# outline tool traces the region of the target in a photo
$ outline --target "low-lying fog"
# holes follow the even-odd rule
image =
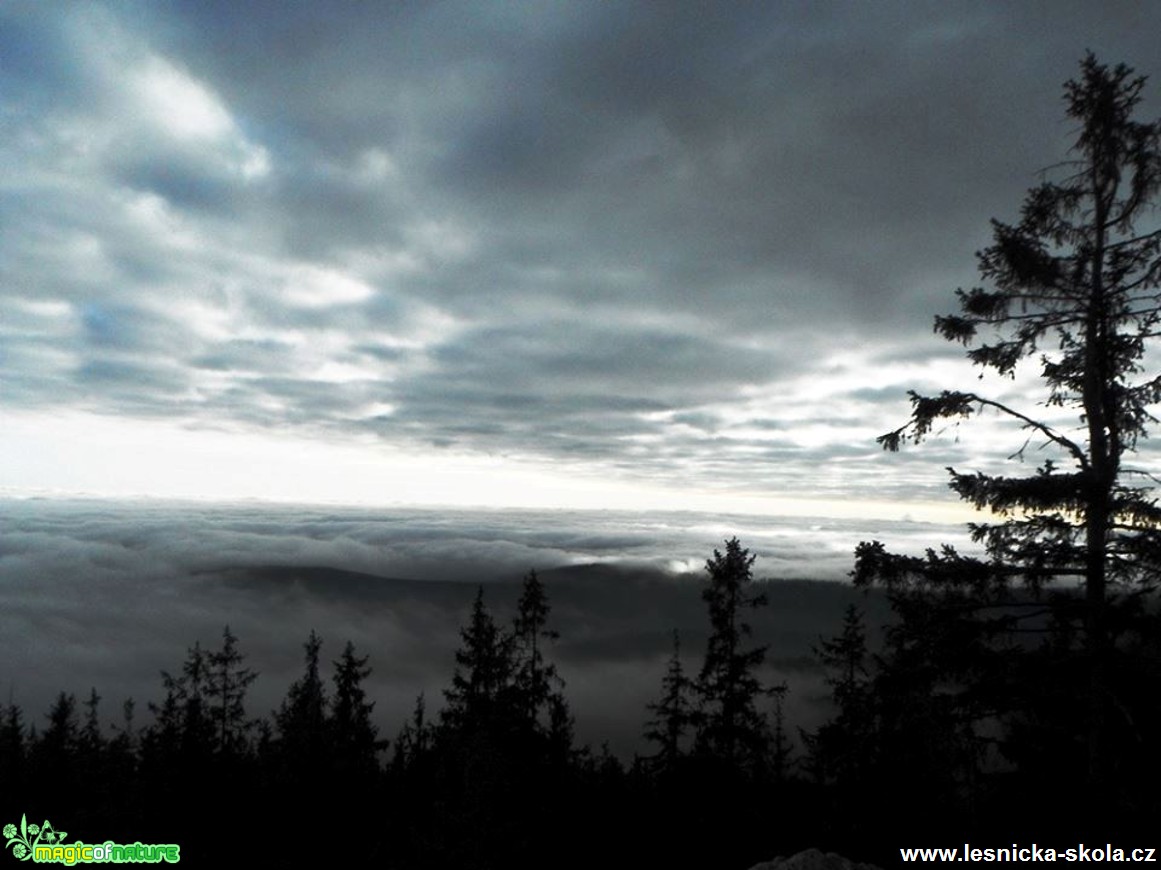
[[[42,728],[47,707],[61,689],[84,699],[95,685],[106,720],[118,720],[123,699],[136,699],[138,728],[150,720],[146,702],[161,699],[160,670],[177,673],[192,643],[216,650],[227,623],[259,677],[247,701],[250,716],[269,716],[301,669],[302,643],[313,628],[324,638],[323,660],[335,660],[349,638],[375,669],[368,686],[383,736],[393,737],[421,691],[434,712],[451,677],[459,636],[478,583],[486,584],[486,601],[502,618],[511,613],[523,574],[535,568],[546,585],[560,639],[553,650],[582,742],[605,742],[625,757],[638,748],[646,704],[657,696],[674,628],[680,629],[686,670],[695,675],[701,661],[708,622],[700,594],[706,559],[732,535],[757,556],[755,572],[771,602],[752,616],[755,643],[768,645],[769,680],[788,683],[787,712],[791,724],[811,727],[825,712],[820,673],[811,656],[811,645],[836,632],[844,608],[853,601],[881,617],[884,605],[851,589],[846,579],[858,541],[880,539],[895,551],[918,552],[942,542],[964,543],[963,528],[920,523],[658,513],[325,507],[42,499],[0,500],[0,699],[22,705],[27,721]]]

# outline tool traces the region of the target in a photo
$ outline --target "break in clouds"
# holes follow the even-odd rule
[[[645,704],[655,697],[675,627],[680,629],[689,667],[699,663],[708,623],[700,593],[705,561],[734,534],[757,555],[755,577],[770,579],[771,606],[754,616],[756,642],[770,645],[770,677],[791,683],[790,707],[807,723],[820,716],[820,677],[810,647],[831,633],[852,600],[878,615],[881,601],[864,597],[842,582],[800,583],[793,580],[844,581],[858,540],[879,538],[898,550],[918,552],[939,541],[963,542],[963,529],[920,523],[862,523],[822,520],[783,521],[678,513],[385,510],[31,499],[2,501],[6,532],[0,540],[0,659],[7,663],[1,687],[38,723],[59,690],[85,696],[94,685],[105,699],[105,716],[115,718],[125,697],[135,697],[142,721],[149,721],[144,704],[161,696],[160,669],[177,671],[194,641],[216,649],[228,623],[260,677],[247,704],[251,716],[270,714],[301,670],[302,643],[313,628],[324,638],[324,662],[337,658],[347,638],[372,659],[370,689],[384,736],[393,737],[421,691],[436,709],[451,678],[459,636],[477,583],[485,583],[488,604],[500,614],[509,614],[525,572],[535,568],[546,583],[560,640],[554,648],[583,741],[606,741],[623,754],[637,748]]]
[[[648,4],[61,3],[16,2],[0,11],[5,103],[0,119],[0,301],[4,407],[52,430],[61,411],[180,423],[197,431],[268,432],[390,450],[442,451],[546,462],[625,481],[835,497],[922,498],[943,491],[942,467],[964,449],[884,465],[872,438],[906,417],[905,391],[972,384],[971,369],[930,333],[931,316],[953,307],[953,288],[975,282],[973,252],[987,242],[989,216],[1010,217],[1037,170],[1061,158],[1070,133],[1053,98],[1086,48],[1151,71],[1158,10],[1130,4],[795,4],[653,6]]]

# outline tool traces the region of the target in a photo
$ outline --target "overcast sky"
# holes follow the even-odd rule
[[[420,503],[762,509],[807,513],[899,513],[948,496],[943,466],[981,467],[1021,444],[960,434],[898,456],[883,455],[873,438],[907,418],[906,390],[977,385],[961,351],[931,334],[932,316],[952,310],[954,288],[975,283],[974,252],[988,243],[989,218],[1013,219],[1038,170],[1063,158],[1072,136],[1060,95],[1086,49],[1158,77],[1161,5],[1142,3],[626,3],[50,2],[9,0],[0,7],[0,480],[3,491]],[[1155,82],[1142,115],[1161,115]]]

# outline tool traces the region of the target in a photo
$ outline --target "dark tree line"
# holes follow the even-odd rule
[[[901,844],[1079,836],[1068,754],[1045,760],[1080,738],[1075,699],[1043,676],[1048,669],[1068,666],[1068,639],[1043,615],[1046,639],[1001,648],[976,622],[975,603],[952,618],[944,596],[894,595],[894,617],[873,647],[859,609],[848,609],[834,638],[820,640],[815,652],[833,710],[827,722],[808,731],[784,720],[785,682],[771,682],[764,647],[753,642],[745,613],[764,604],[752,577],[753,556],[734,538],[708,562],[704,592],[709,630],[700,665],[687,673],[678,636],[659,678],[659,694],[642,712],[645,752],[628,763],[574,741],[572,713],[553,656],[548,592],[533,572],[526,577],[511,622],[498,622],[478,589],[464,625],[442,706],[432,717],[423,695],[393,740],[380,738],[365,687],[371,665],[349,642],[324,676],[323,640],[312,632],[303,645],[303,670],[269,718],[250,718],[244,697],[256,677],[228,627],[217,651],[191,646],[178,675],[162,672],[162,700],[148,705],[152,721],[139,725],[133,701],[124,703],[120,723],[102,725],[101,698],[94,689],[83,704],[61,692],[38,728],[11,701],[0,710],[0,779],[30,812],[68,821],[73,831],[131,841],[179,842],[188,861],[207,861],[224,842],[253,866],[301,866],[303,862],[368,859],[398,868],[590,866],[595,860],[741,868],[812,845],[890,866]],[[1135,744],[1135,774],[1123,782],[1120,825],[1090,835],[1117,836],[1156,819],[1157,751]],[[1125,650],[1123,662],[1144,679],[1124,691],[1133,710],[1155,709],[1161,651],[1154,640]],[[293,856],[272,854],[256,831],[274,832],[293,843]],[[1156,601],[1144,606],[1158,620]]]
[[[550,653],[556,639],[547,591],[534,571],[525,577],[511,622],[498,622],[478,589],[462,632],[439,714],[429,717],[423,695],[393,741],[382,739],[372,719],[374,704],[363,688],[372,668],[349,641],[324,678],[323,640],[313,631],[303,645],[303,669],[269,717],[253,717],[246,707],[247,692],[259,675],[248,665],[239,640],[227,626],[216,651],[194,643],[178,671],[161,671],[161,699],[148,703],[149,722],[138,723],[134,701],[124,702],[121,723],[102,726],[101,698],[94,688],[83,705],[61,692],[38,730],[14,702],[0,707],[0,782],[32,812],[51,816],[90,836],[182,844],[184,861],[204,861],[224,843],[255,866],[298,866],[305,861],[369,858],[392,868],[582,866],[638,850],[642,861],[663,854],[680,863],[695,855],[719,861],[728,854],[737,866],[767,855],[775,842],[760,822],[778,769],[769,700],[786,690],[759,679],[766,648],[753,645],[744,613],[765,600],[751,592],[753,557],[734,538],[706,564],[710,578],[703,592],[712,631],[697,679],[686,679],[676,644],[660,702],[649,706],[645,737],[660,749],[627,766],[607,750],[578,746],[564,684]],[[671,823],[656,808],[681,802],[692,811],[690,826],[736,824],[730,837],[686,835],[658,845],[653,826]],[[290,831],[295,858],[269,856],[261,838],[248,842],[246,831]],[[309,834],[342,826],[351,839]],[[713,800],[688,800],[703,789],[718,790]],[[737,812],[751,819],[737,828]]]

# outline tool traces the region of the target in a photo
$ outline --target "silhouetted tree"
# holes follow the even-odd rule
[[[112,772],[109,768],[108,742],[102,732],[100,717],[100,704],[101,698],[94,686],[84,704],[84,720],[77,735],[76,770],[78,778],[82,782],[100,783],[102,788],[112,783]]]
[[[171,817],[180,817],[179,832],[197,831],[200,819],[209,811],[205,799],[214,782],[220,783],[224,772],[214,765],[215,726],[211,716],[209,698],[209,656],[197,641],[188,651],[179,675],[161,671],[164,698],[159,702],[148,702],[154,719],[142,732],[139,746],[141,794],[151,796],[140,807],[147,828],[153,824],[164,825]],[[232,797],[238,793],[236,771],[229,771],[234,787],[228,794]]]
[[[118,737],[130,750],[136,745],[136,733],[134,724],[136,712],[136,703],[132,697],[125,699],[122,705],[122,724],[119,726],[113,725],[117,731]]]
[[[862,616],[855,604],[846,609],[840,635],[828,640],[821,640],[814,650],[816,657],[827,673],[825,683],[830,689],[834,713],[831,719],[813,734],[804,736],[811,758],[812,769],[822,781],[847,789],[863,781],[871,768],[875,753],[875,726],[869,656]]]
[[[433,786],[431,791],[436,817],[424,836],[427,861],[440,866],[497,866],[510,860],[523,849],[520,810],[515,804],[522,798],[529,757],[527,728],[523,728],[525,708],[515,690],[516,665],[514,636],[498,626],[484,601],[483,587],[478,587],[467,625],[460,629],[461,643],[455,654],[456,666],[451,685],[444,693],[446,701],[433,742]]]
[[[425,695],[421,692],[417,697],[411,720],[404,723],[395,740],[391,764],[391,770],[397,775],[403,776],[410,772],[414,767],[427,753],[431,737],[431,724],[427,721]]]
[[[572,762],[575,733],[575,718],[567,701],[562,692],[557,691],[550,695],[548,705],[548,761],[550,766],[559,769]]]
[[[971,524],[973,539],[986,545],[987,559],[967,558],[948,546],[921,559],[890,554],[877,542],[860,544],[856,554],[855,583],[881,582],[904,595],[920,592],[945,598],[939,631],[984,650],[1013,629],[1041,621],[1043,606],[1034,600],[1046,586],[1073,577],[1084,586],[1080,602],[1065,595],[1051,599],[1055,619],[1075,622],[1081,646],[1087,793],[1093,806],[1107,805],[1116,752],[1131,704],[1115,693],[1116,636],[1129,628],[1135,593],[1154,588],[1161,575],[1161,511],[1145,487],[1129,485],[1130,478],[1143,472],[1124,464],[1153,421],[1148,407],[1161,400],[1161,377],[1138,378],[1161,319],[1161,230],[1137,231],[1150,218],[1161,183],[1161,124],[1133,120],[1146,81],[1125,66],[1105,67],[1089,53],[1081,63],[1081,76],[1065,84],[1066,113],[1079,127],[1071,158],[1058,165],[1059,180],[1046,180],[1028,192],[1018,224],[993,223],[993,244],[978,255],[980,274],[991,286],[957,291],[961,313],[935,319],[935,330],[949,340],[975,346],[966,352],[972,363],[1010,377],[1029,356],[1038,358],[1046,408],[1063,410],[1032,413],[974,392],[945,391],[935,397],[911,393],[911,421],[878,439],[888,451],[925,439],[937,421],[994,412],[1031,433],[1012,458],[1021,458],[1034,440],[1055,452],[1033,474],[1015,477],[950,470],[952,487],[964,500],[999,517],[997,522]],[[1074,436],[1062,412],[1072,412],[1083,436]],[[970,657],[962,649],[957,655],[962,668]]]
[[[377,753],[382,746],[378,738],[378,729],[371,718],[375,702],[368,701],[364,682],[372,673],[367,656],[357,656],[353,642],[348,641],[339,660],[334,663],[334,695],[331,702],[330,731],[339,771],[347,775],[366,778],[378,772]]]
[[[313,630],[304,645],[306,669],[304,675],[293,683],[275,716],[279,746],[287,765],[292,765],[296,772],[309,778],[317,778],[325,763],[325,751],[328,744],[327,700],[319,669],[319,657],[322,641]]]
[[[679,632],[675,629],[673,633],[673,648],[662,683],[660,699],[647,705],[647,709],[654,716],[646,724],[644,738],[657,745],[657,751],[650,759],[652,767],[659,770],[672,770],[684,753],[683,745],[693,721],[693,682],[685,675],[681,659]]]
[[[77,717],[75,696],[61,691],[47,715],[49,724],[39,739],[38,748],[41,755],[55,763],[67,764],[77,752],[79,741],[79,725]]]
[[[454,729],[467,730],[496,726],[509,711],[504,709],[503,703],[511,698],[511,689],[514,676],[513,637],[498,627],[485,604],[482,585],[477,591],[468,625],[461,630],[462,645],[455,653],[456,668],[451,687],[445,691],[446,705],[440,716],[443,724]]]
[[[33,792],[40,799],[48,799],[52,796],[44,790],[60,791],[63,799],[70,799],[81,784],[77,762],[80,745],[80,727],[78,721],[75,695],[61,691],[46,716],[49,724],[32,744]]]
[[[79,736],[79,743],[81,751],[92,758],[98,756],[106,743],[101,731],[99,712],[99,706],[101,699],[94,686],[85,704],[85,721]]]
[[[213,745],[213,725],[208,714],[206,698],[208,675],[208,657],[196,641],[194,646],[189,649],[179,677],[175,677],[165,670],[161,673],[166,696],[160,705],[150,702],[149,706],[156,719],[147,733],[148,748],[163,766],[173,765],[180,753],[183,765],[193,770],[202,770]]]
[[[243,665],[246,657],[238,650],[237,639],[226,625],[223,631],[222,648],[209,655],[205,695],[208,701],[209,717],[213,725],[216,752],[222,756],[240,756],[246,754],[249,748],[249,733],[253,724],[246,718],[245,697],[249,687],[257,677],[257,673]]]
[[[138,741],[134,723],[135,718],[136,704],[132,698],[127,698],[122,705],[122,721],[120,725],[114,724],[115,736],[107,742],[110,765],[118,782],[128,787],[137,772],[137,755]]]
[[[533,569],[525,577],[514,620],[511,639],[513,660],[513,687],[515,702],[526,727],[533,731],[547,731],[549,722],[540,720],[543,714],[547,721],[552,696],[559,693],[564,684],[556,670],[555,665],[546,661],[541,646],[543,641],[556,641],[560,634],[547,628],[547,624],[550,608],[544,587]]]
[[[8,704],[0,710],[0,782],[11,783],[10,789],[18,789],[23,785],[27,756],[27,738],[21,708],[10,699]]]
[[[753,631],[744,618],[744,611],[765,605],[766,597],[751,593],[753,555],[735,538],[726,541],[726,553],[714,550],[714,557],[705,564],[710,582],[701,595],[708,606],[711,628],[704,660],[696,685],[699,703],[696,745],[699,751],[742,769],[756,772],[765,768],[770,737],[765,716],[758,709],[758,701],[768,693],[756,673],[765,659],[766,647],[748,647],[747,642]]]
[[[548,626],[550,608],[543,584],[534,571],[525,576],[510,629],[498,624],[484,601],[484,589],[479,586],[455,656],[456,666],[437,728],[426,727],[423,706],[418,704],[413,722],[401,731],[391,772],[399,774],[394,787],[408,789],[399,803],[408,828],[415,830],[413,844],[419,865],[474,867],[520,867],[543,861],[543,850],[556,847],[562,833],[562,817],[544,797],[551,794],[557,805],[567,802],[574,786],[573,718],[562,690],[563,681],[545,654],[545,643],[558,637]],[[417,819],[414,806],[419,799],[430,802],[426,819]]]

